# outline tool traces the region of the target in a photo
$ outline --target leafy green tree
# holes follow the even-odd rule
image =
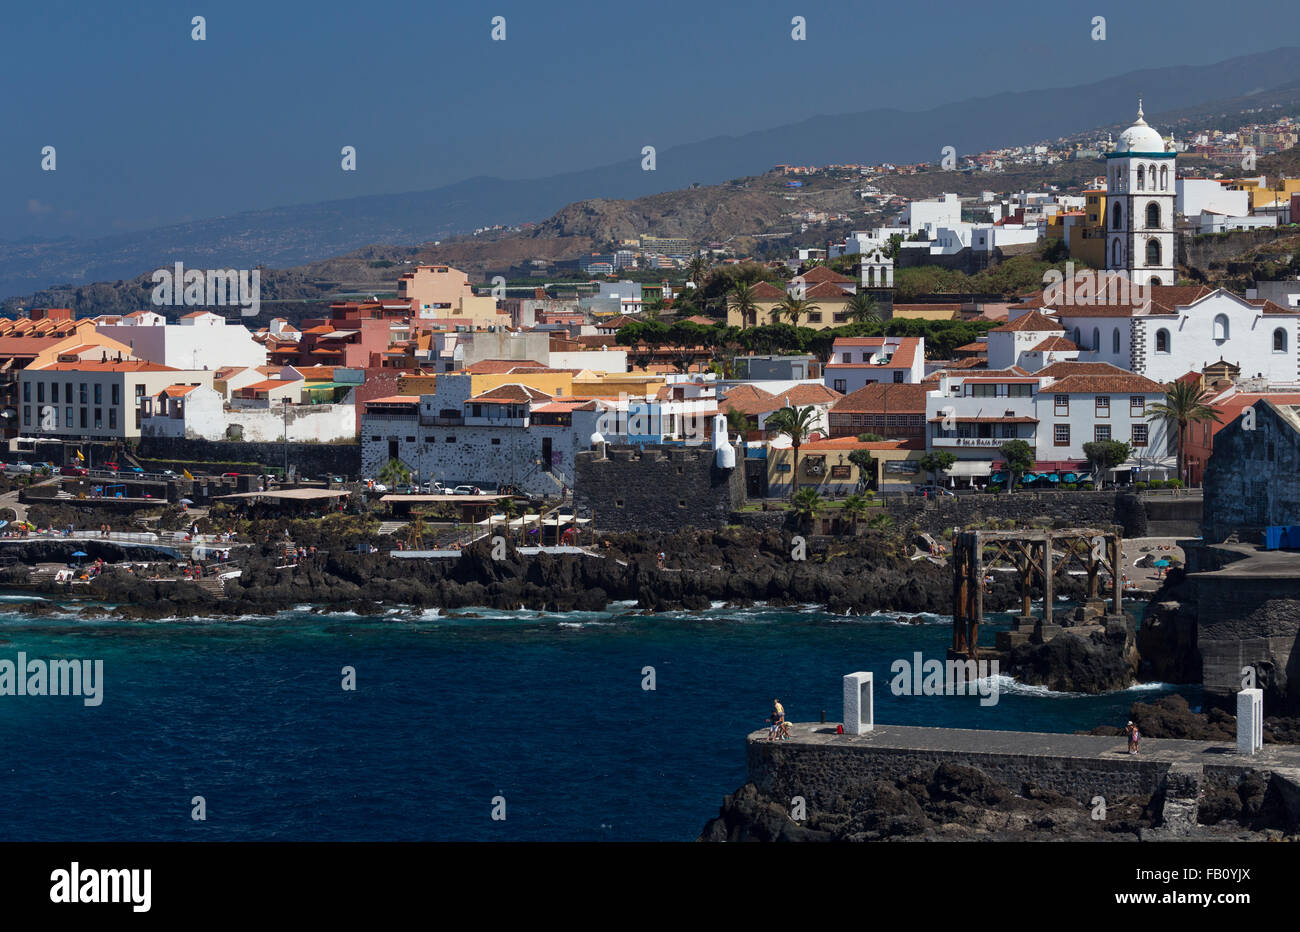
[[[920,468],[931,474],[932,482],[938,483],[938,473],[948,470],[955,464],[957,457],[949,451],[938,450],[925,453],[919,460]]]
[[[876,460],[871,451],[864,449],[855,449],[848,454],[849,461],[859,469],[859,478],[863,485],[874,487],[876,482]]]
[[[1033,450],[1026,441],[1021,439],[1013,439],[1005,442],[999,448],[1009,475],[1008,492],[1013,491],[1017,480],[1033,467]]]
[[[790,438],[793,454],[792,495],[797,494],[799,487],[799,476],[798,472],[800,449],[805,440],[810,436],[816,425],[817,414],[815,408],[810,405],[802,408],[791,406],[784,407],[770,415],[765,422],[765,429],[778,436],[786,436]]]
[[[1210,421],[1221,424],[1221,414],[1207,403],[1211,396],[1196,383],[1175,381],[1167,387],[1164,402],[1148,406],[1147,419],[1162,418],[1176,427],[1177,459],[1178,476],[1184,483],[1188,483],[1185,458],[1187,428],[1192,424]]]
[[[883,442],[885,438],[877,433],[869,432],[858,434],[856,439],[860,442],[868,443],[873,442]]]
[[[1120,466],[1132,457],[1133,449],[1128,443],[1116,440],[1086,442],[1082,445],[1082,449],[1093,470],[1097,488],[1103,488],[1105,476],[1113,469]]]

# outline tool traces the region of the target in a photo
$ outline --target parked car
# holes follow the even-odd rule
[[[44,471],[52,474],[55,468],[53,463],[47,461],[43,461],[32,464],[33,468],[33,471]]]
[[[387,493],[389,490],[386,484],[378,482],[373,482],[370,487],[371,490],[378,493]]]
[[[241,475],[237,472],[227,472],[222,474],[222,478],[237,478]]]
[[[125,468],[130,472],[134,474],[143,474],[144,472],[143,468],[136,466],[129,466]]]
[[[60,473],[65,476],[84,477],[89,473],[85,467],[66,465],[60,469]]]
[[[413,494],[417,491],[415,487],[409,484],[398,484],[393,490],[395,494],[407,494],[405,495]]]
[[[481,494],[480,490],[477,487],[469,485],[460,485],[455,487],[451,494],[460,495],[477,495]]]
[[[427,494],[448,494],[448,490],[438,480],[429,480],[422,484],[422,490]]]
[[[119,465],[115,462],[110,461],[102,464],[102,468],[115,472],[119,471]]]
[[[929,498],[940,497],[956,497],[954,492],[941,486],[929,485],[917,487],[915,494],[919,497]]]
[[[171,479],[176,479],[181,477],[174,470],[166,469],[161,471],[160,475],[166,478]]]

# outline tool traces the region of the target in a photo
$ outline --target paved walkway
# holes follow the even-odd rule
[[[1235,744],[1188,740],[1142,738],[1140,755],[1128,755],[1126,738],[1065,734],[940,728],[877,724],[874,731],[858,736],[835,734],[836,724],[791,723],[791,740],[771,743],[789,747],[839,747],[847,749],[864,746],[903,750],[1114,760],[1150,761],[1212,765],[1249,765],[1263,769],[1274,767],[1300,768],[1300,746],[1267,744],[1254,756],[1244,757],[1237,754]],[[748,735],[749,742],[765,743],[769,729],[763,728]]]

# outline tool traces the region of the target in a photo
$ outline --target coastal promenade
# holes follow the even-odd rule
[[[835,734],[836,724],[791,723],[791,740],[768,741],[766,728],[749,734],[747,741],[749,778],[762,793],[779,800],[802,796],[814,807],[828,808],[877,780],[893,780],[946,763],[976,768],[1018,794],[1028,783],[1066,795],[1088,806],[1098,797],[1111,801],[1127,796],[1164,796],[1164,820],[1173,834],[1196,824],[1197,803],[1205,787],[1234,788],[1249,773],[1261,774],[1273,782],[1292,819],[1300,825],[1300,746],[1267,744],[1254,755],[1240,755],[1234,745],[1204,741],[1142,738],[1140,755],[1127,754],[1125,738],[1066,734],[959,729],[877,724],[874,730],[859,736]]]

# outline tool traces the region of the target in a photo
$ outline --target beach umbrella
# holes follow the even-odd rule
[[[193,500],[186,498],[182,498],[184,499],[179,500],[179,504],[186,505],[194,504]]]
[[[83,551],[74,552],[73,557],[77,558],[78,566],[80,566],[80,562],[82,558],[89,557],[87,553]]]

